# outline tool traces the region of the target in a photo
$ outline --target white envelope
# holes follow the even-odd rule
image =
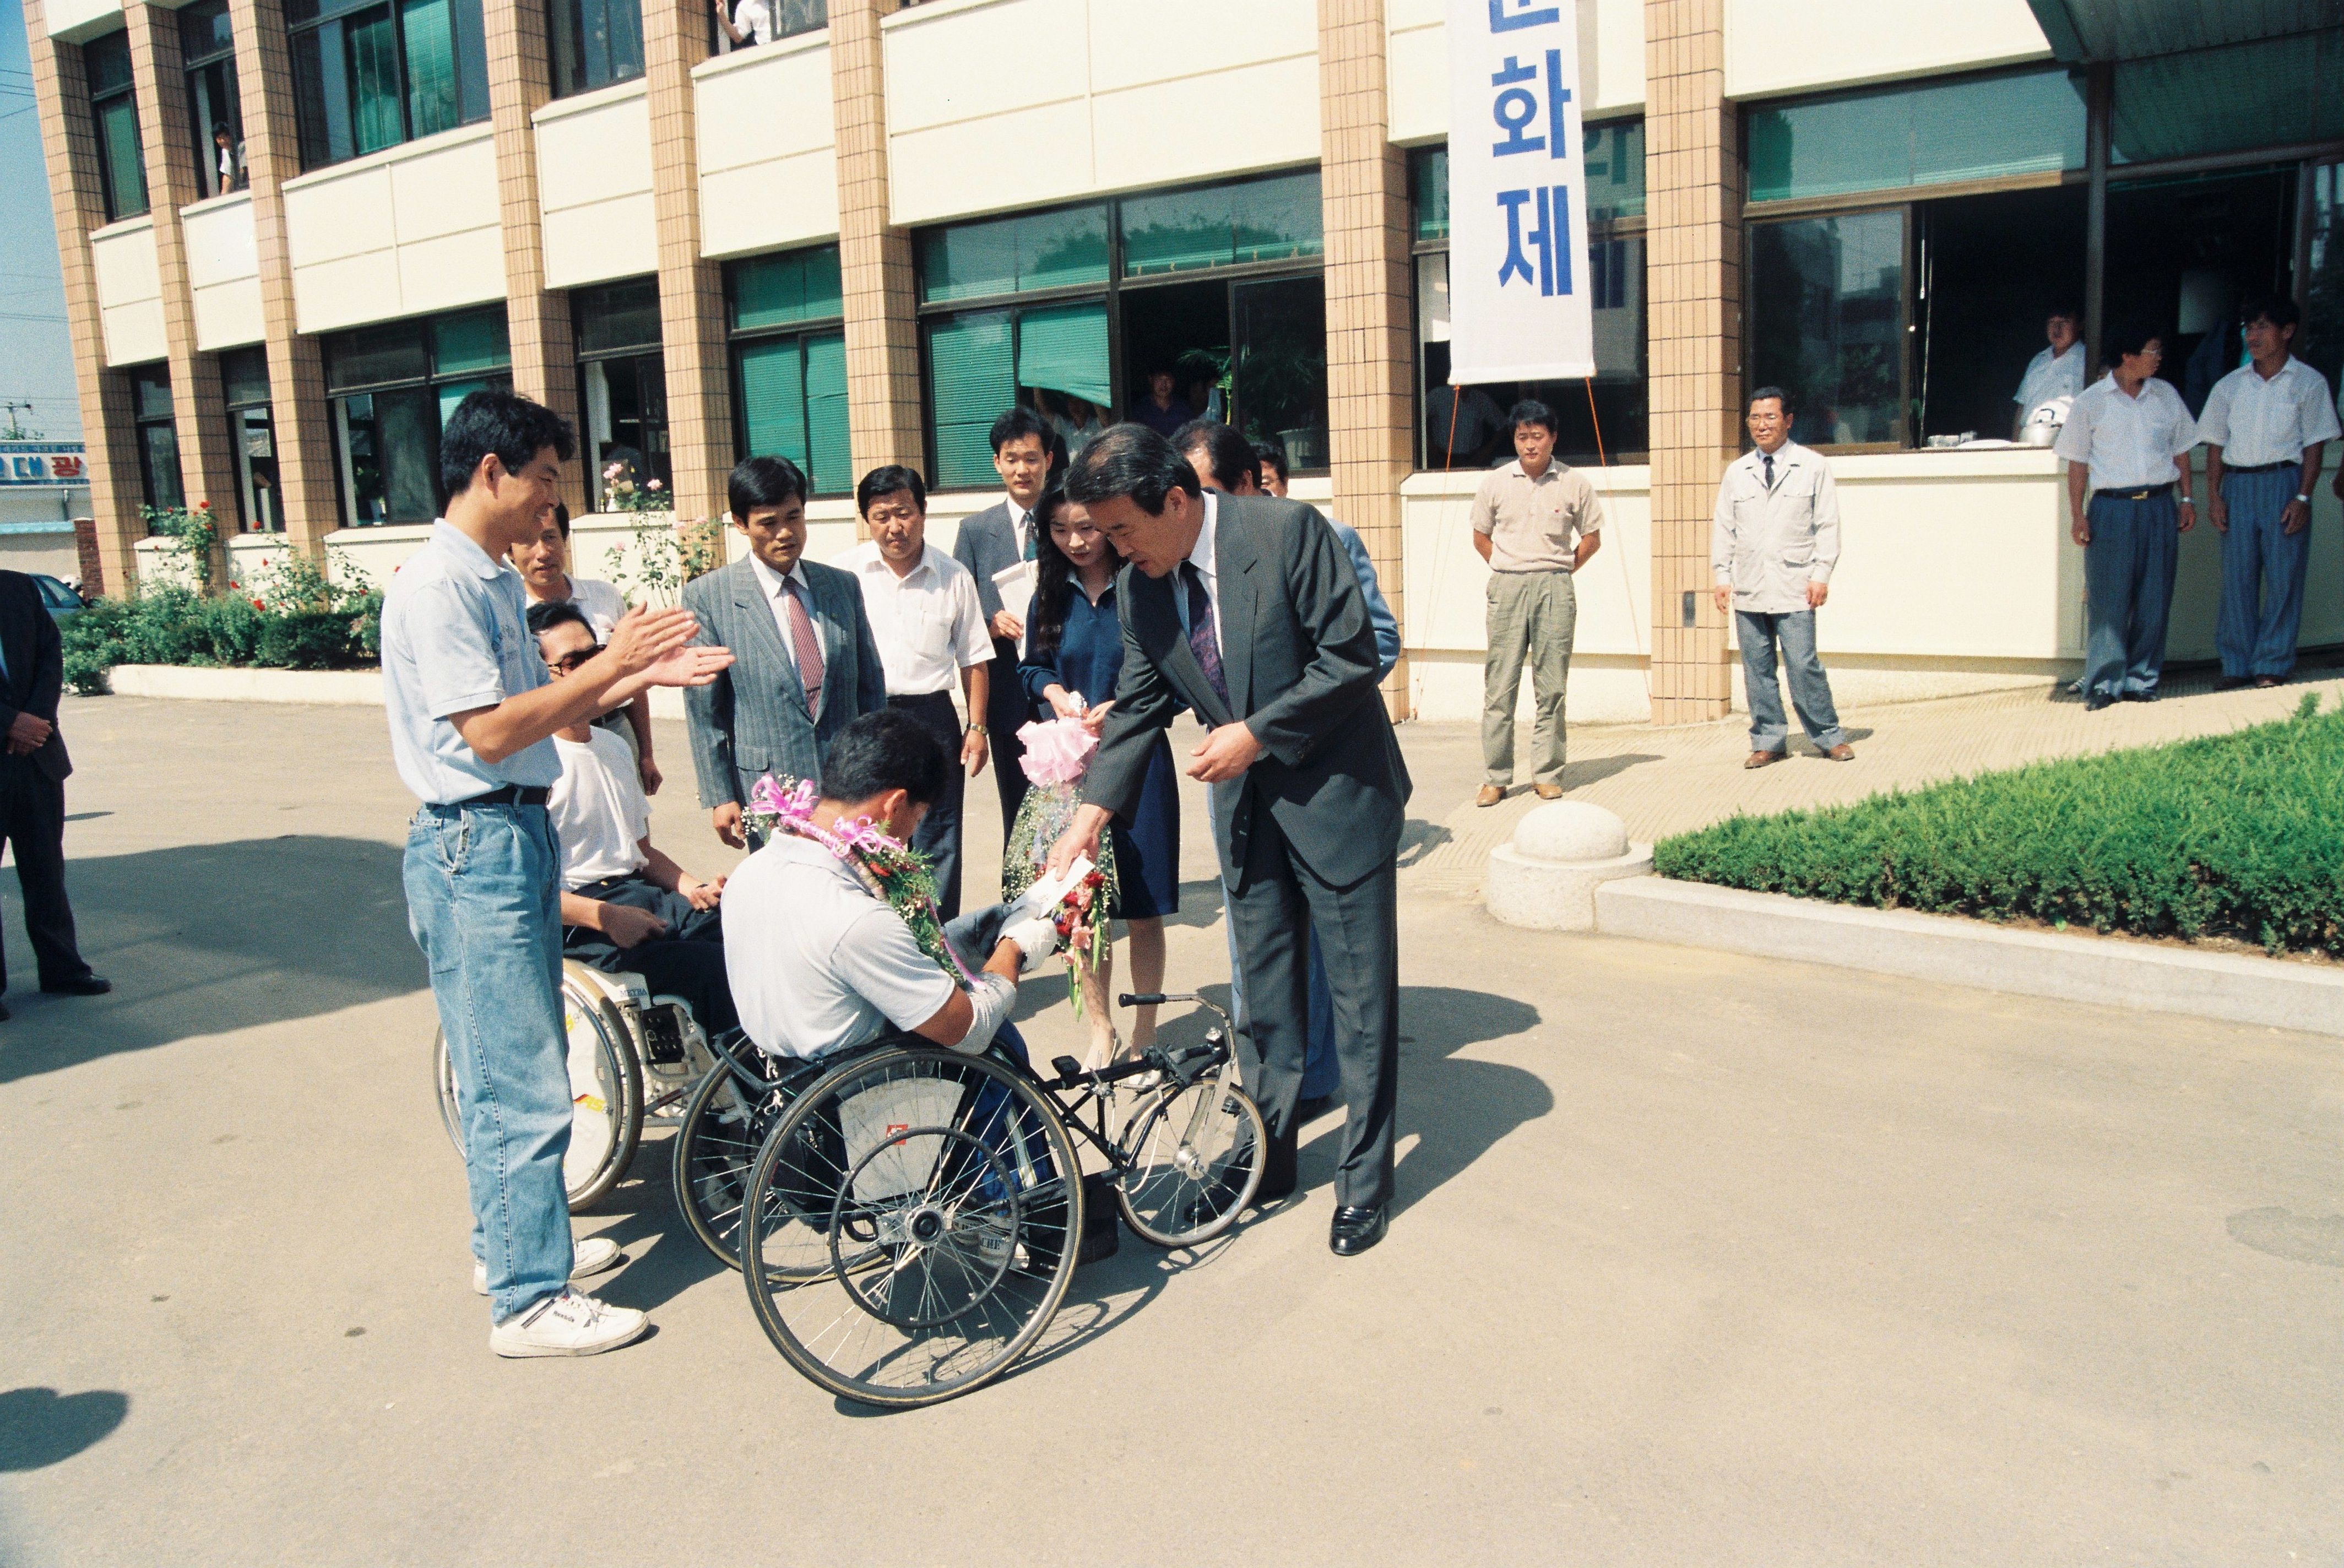
[[[1004,609],[1022,622],[1026,619],[1036,585],[1036,569],[1033,561],[1020,561],[995,573],[993,580],[998,591]]]

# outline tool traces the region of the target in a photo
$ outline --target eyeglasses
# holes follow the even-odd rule
[[[576,672],[602,651],[602,645],[598,642],[584,649],[579,650],[551,662],[551,668],[558,673],[566,675]]]

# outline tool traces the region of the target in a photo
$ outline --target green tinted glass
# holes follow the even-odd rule
[[[327,337],[323,346],[327,386],[332,391],[403,380],[421,380],[429,372],[422,327],[416,322],[401,322]]]
[[[1033,216],[1017,221],[1017,286],[1021,292],[1105,283],[1109,274],[1106,209],[1101,206]]]
[[[465,375],[510,366],[510,356],[506,313],[501,307],[441,319],[433,324],[435,376]]]
[[[573,297],[576,346],[581,355],[660,348],[662,339],[657,279],[647,278],[577,292]]]
[[[2344,28],[2315,34],[2119,64],[2113,70],[2110,157],[2119,163],[2238,151],[2344,137]]]
[[[413,136],[419,137],[454,127],[461,118],[448,0],[401,0],[400,15],[407,56],[409,105]]]
[[[96,115],[101,155],[105,167],[105,187],[109,219],[122,219],[149,210],[143,167],[143,153],[134,100],[126,96],[111,99],[97,108]]]
[[[1318,174],[1309,173],[1126,200],[1121,208],[1125,277],[1147,277],[1252,262],[1313,257],[1324,250]]]
[[[803,363],[800,343],[793,339],[743,345],[740,351],[743,430],[748,455],[783,457],[804,469],[807,463]]]
[[[1409,169],[1411,203],[1415,238],[1420,241],[1433,241],[1450,238],[1448,158],[1445,147],[1418,148],[1410,154]]]
[[[809,453],[808,471],[816,493],[844,494],[853,490],[845,358],[843,335],[833,334],[806,339],[804,347],[806,413]]]
[[[835,246],[752,259],[734,264],[730,270],[733,329],[754,330],[833,318],[841,313],[840,258]]]
[[[1582,131],[1582,151],[1589,217],[1591,222],[1642,216],[1645,209],[1644,163],[1644,123],[1641,117],[1585,125]]]
[[[1111,406],[1108,339],[1106,307],[1100,303],[1031,308],[1022,312],[1018,325],[1017,382],[1021,387],[1046,389],[1083,399],[1099,406]]]
[[[1014,402],[1017,387],[1013,357],[1014,330],[1011,313],[1005,310],[955,318],[935,323],[930,329],[931,406],[936,441],[936,482],[941,489],[991,484],[995,479],[987,434],[993,420]]]
[[[137,420],[170,419],[174,413],[167,368],[157,367],[134,372],[132,379],[135,416]]]
[[[1905,317],[1904,284],[1904,208],[1894,207],[1836,217],[1787,219],[1752,226],[1749,385],[1779,385],[1792,392],[1801,440],[1815,444],[1902,442],[1904,425],[1902,403]]]
[[[268,405],[270,391],[266,351],[258,347],[227,351],[220,356],[220,369],[226,404],[230,408]]]
[[[133,84],[132,69],[128,53],[126,33],[117,31],[84,45],[83,59],[89,91],[94,95],[129,90]]]
[[[995,297],[1106,283],[1108,270],[1106,208],[1089,207],[931,229],[920,236],[922,298],[928,303]]]
[[[2085,166],[2086,118],[2083,80],[2061,68],[2024,74],[1843,96],[1802,103],[1759,106],[1747,111],[1746,131],[1751,200],[1787,199],[2080,168]]]
[[[362,155],[398,144],[403,139],[397,39],[390,14],[386,9],[346,24],[345,41],[355,154]]]

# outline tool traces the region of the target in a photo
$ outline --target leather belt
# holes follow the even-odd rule
[[[2299,460],[2276,461],[2266,464],[2244,466],[2225,465],[2225,475],[2237,475],[2256,474],[2299,469],[2301,463]]]
[[[541,806],[547,804],[550,793],[548,786],[528,786],[510,784],[501,788],[450,804],[457,809],[504,805]]]
[[[2132,501],[2142,501],[2167,494],[2176,489],[2176,481],[2169,481],[2162,485],[2129,490],[2102,490],[2095,492],[2095,497]]]

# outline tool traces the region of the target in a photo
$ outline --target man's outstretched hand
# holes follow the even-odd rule
[[[671,652],[688,644],[698,631],[697,619],[689,609],[679,607],[631,609],[615,623],[604,647],[626,675],[646,672]]]
[[[642,684],[676,687],[695,687],[709,684],[735,661],[733,653],[727,648],[687,643],[668,652],[642,671]]]
[[[1072,822],[1050,851],[1046,868],[1052,876],[1062,875],[1079,857],[1087,856],[1096,864],[1099,858],[1100,837],[1110,814],[1104,807],[1086,804],[1078,807]]]

